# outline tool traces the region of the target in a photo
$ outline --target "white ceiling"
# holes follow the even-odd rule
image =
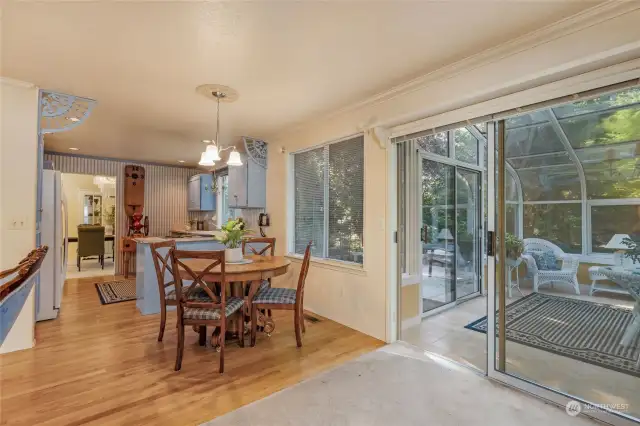
[[[43,88],[96,99],[98,104],[86,122],[69,132],[46,136],[46,149],[68,153],[68,147],[78,147],[80,154],[170,163],[182,160],[195,165],[204,146],[200,140],[212,138],[215,131],[215,104],[194,92],[199,84],[216,83],[231,86],[239,92],[239,101],[221,106],[221,137],[223,144],[237,141],[240,135],[263,137],[284,127],[349,104],[440,67],[559,20],[594,5],[583,1],[453,1],[443,2],[236,2],[214,3],[174,2],[170,3],[128,2],[8,2],[2,14],[2,65],[0,75],[31,82]]]

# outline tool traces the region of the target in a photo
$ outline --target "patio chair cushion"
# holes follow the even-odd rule
[[[261,291],[255,296],[253,301],[254,303],[279,304],[295,304],[296,300],[296,290],[287,288],[268,288],[268,289]]]
[[[552,251],[532,251],[525,254],[530,254],[533,258],[539,271],[549,271],[558,270],[562,269],[558,265],[558,260],[555,255]]]
[[[200,308],[184,307],[183,319],[200,320],[217,320],[221,319],[221,309],[205,308]],[[229,297],[226,301],[225,315],[228,317],[242,308],[244,304],[244,299],[237,297]]]

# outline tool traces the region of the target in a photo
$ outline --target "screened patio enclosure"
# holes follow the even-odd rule
[[[640,88],[633,89],[537,111],[505,120],[505,151],[506,166],[505,185],[506,213],[506,231],[521,238],[540,238],[551,242],[560,247],[564,252],[583,255],[582,260],[597,263],[612,263],[612,251],[604,247],[615,234],[626,234],[632,236],[640,234]]]
[[[640,398],[637,392],[640,375],[640,301],[637,291],[638,262],[621,261],[623,252],[638,251],[611,243],[623,236],[640,243],[640,87],[626,85],[600,89],[598,94],[587,92],[573,96],[573,103],[558,99],[509,111],[394,138],[398,165],[398,248],[401,338],[425,350],[486,372],[490,376],[555,401],[568,397],[586,403],[611,404],[610,414],[639,418]],[[524,249],[518,254],[508,253],[506,241],[515,242],[508,234],[523,240]]]

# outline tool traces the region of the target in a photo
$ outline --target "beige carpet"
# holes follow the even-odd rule
[[[594,421],[581,417],[572,417],[566,414],[565,409],[546,404],[540,400],[497,384],[461,366],[427,354],[405,343],[394,343],[362,357],[204,424],[210,426],[324,425],[385,426],[393,425],[440,426],[457,425],[520,426],[561,425],[565,426],[596,425]]]

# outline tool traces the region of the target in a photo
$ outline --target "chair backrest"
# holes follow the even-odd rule
[[[160,296],[163,301],[165,298],[165,288],[171,286],[175,286],[175,280],[173,275],[171,255],[171,251],[176,249],[176,244],[174,240],[164,241],[165,242],[151,243],[150,248],[156,273]],[[161,250],[165,248],[167,249],[166,254],[162,254]],[[167,272],[169,273],[171,279],[167,280]]]
[[[250,238],[242,240],[242,251],[244,255],[250,254],[261,255],[265,255],[270,248],[269,255],[273,256],[275,254],[275,250],[276,238],[263,237],[265,238]]]
[[[181,315],[183,307],[206,308],[221,309],[221,321],[225,319],[226,294],[224,285],[225,279],[225,254],[224,250],[216,251],[198,251],[170,250],[171,255],[176,292],[176,298],[179,302],[178,305],[179,315]],[[218,266],[220,267],[221,280],[222,284],[220,296],[216,295],[203,279],[206,274]],[[204,302],[200,300],[196,302],[187,300],[190,295],[199,289],[203,289],[210,298],[212,302]],[[184,263],[184,259],[205,259],[209,262],[203,262],[196,272]],[[193,280],[187,292],[183,292],[183,284],[185,280]]]
[[[83,257],[87,256],[102,255],[105,253],[104,245],[105,245],[105,226],[87,225],[78,225],[78,255]]]
[[[301,304],[303,300],[304,292],[304,288],[307,275],[310,264],[312,241],[310,241],[306,247],[304,257],[302,263],[297,287],[296,298],[296,303]]]
[[[552,251],[556,258],[562,259],[566,256],[565,252],[556,245],[548,241],[543,239],[532,238],[528,238],[523,240],[524,246],[524,252],[540,251],[543,252]]]

